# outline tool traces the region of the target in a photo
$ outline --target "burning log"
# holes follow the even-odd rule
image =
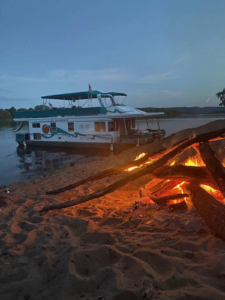
[[[183,194],[176,194],[159,197],[156,197],[152,195],[149,195],[149,196],[155,203],[159,205],[169,201],[172,200],[182,199],[190,196],[188,195],[190,194],[185,193]]]
[[[137,160],[120,165],[117,167],[108,169],[84,179],[74,183],[58,189],[49,191],[46,191],[46,194],[49,195],[51,194],[54,195],[70,190],[86,183],[98,180],[112,175],[122,173],[131,168],[137,168],[146,163],[149,159],[159,155],[163,155],[168,150],[166,147],[151,153],[149,153]],[[171,146],[171,148],[172,148],[182,143],[189,139],[185,139],[183,140],[178,142]]]
[[[152,173],[170,161],[175,156],[181,153],[192,145],[221,137],[225,134],[225,128],[219,130],[207,133],[201,134],[190,139],[184,142],[151,164],[133,173],[133,172],[124,178],[101,190],[96,192],[74,200],[56,204],[46,206],[42,208],[41,212],[47,211],[55,209],[64,208],[74,206],[88,201],[94,199],[98,198],[110,193],[123,186],[130,182],[131,182],[140,177],[147,174]]]
[[[211,186],[215,188],[216,186],[211,176],[206,167],[199,167],[180,165],[177,165],[173,166],[164,166],[161,168],[155,171],[152,175],[154,177],[162,179],[177,180],[192,182],[196,184],[206,184]]]
[[[187,210],[188,208],[186,201],[183,201],[178,203],[174,203],[170,205],[169,204],[169,208],[172,210]]]
[[[180,165],[176,165],[174,166],[164,166],[161,168],[155,171],[152,175],[156,177],[157,178],[170,179],[174,178],[179,180],[187,180],[198,179],[202,179],[207,178],[209,181],[211,178],[207,169],[208,168],[203,167],[199,167]]]
[[[165,191],[172,189],[180,182],[173,180],[174,181],[160,179],[156,178],[152,178],[154,179],[149,182],[149,183],[145,185],[145,189],[151,194],[158,194],[162,195],[164,190]]]
[[[179,183],[179,181],[174,180],[172,181],[163,181],[164,185],[162,185],[162,187],[156,190],[150,189],[149,191],[152,195],[153,193],[155,197],[161,197],[165,195],[166,194],[168,194],[168,192],[174,189]]]
[[[168,195],[159,197],[157,197],[153,195],[147,190],[143,188],[140,188],[139,193],[140,191],[140,197],[147,197],[157,204],[160,205],[165,203],[171,200],[183,199],[184,198],[189,197],[189,194],[185,193],[173,194]]]
[[[199,186],[190,184],[186,186],[186,190],[191,194],[191,199],[196,209],[209,227],[216,233],[222,237],[224,240],[225,238],[225,205],[218,201],[212,196]]]
[[[216,156],[215,152],[212,149],[207,143],[200,143],[199,146],[200,153],[203,160],[208,169],[217,185],[222,193],[225,198],[225,173],[223,165],[220,162]]]

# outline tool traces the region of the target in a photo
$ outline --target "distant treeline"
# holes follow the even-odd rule
[[[34,107],[36,108],[28,108],[30,109],[23,108],[17,109],[14,107],[9,108],[11,109],[0,109],[0,122],[8,122],[12,121],[15,115],[15,112],[20,111],[31,111],[38,110],[49,109],[49,107],[44,105],[38,105]]]
[[[161,111],[165,112],[165,115],[168,116],[177,116],[177,111],[179,115],[182,114],[219,114],[217,113],[224,114],[225,112],[225,107],[216,107],[210,106],[204,107],[200,107],[194,106],[196,107],[177,107],[159,108],[153,108],[149,107],[143,108],[140,109],[145,111],[152,112]]]
[[[164,112],[164,116],[168,117],[172,117],[179,116],[183,113],[182,112],[177,110],[173,110],[162,108],[151,108],[147,107],[149,108],[137,108],[139,109],[146,112]]]

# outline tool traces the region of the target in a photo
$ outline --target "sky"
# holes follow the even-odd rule
[[[224,20],[225,0],[219,0],[109,0],[8,0],[0,2],[0,108],[21,107],[29,108],[42,103],[41,96],[82,91],[87,91],[89,83],[93,90],[98,90],[103,92],[114,91],[128,94],[126,104],[133,107],[218,106],[220,100],[214,95],[225,87],[225,24]]]

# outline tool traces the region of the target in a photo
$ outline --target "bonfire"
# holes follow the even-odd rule
[[[216,140],[225,138],[225,129],[216,131],[205,133],[182,141],[174,145],[170,148],[161,149],[155,153],[142,153],[135,158],[132,162],[113,168],[109,169],[70,185],[53,191],[48,191],[47,194],[58,194],[76,187],[82,184],[119,173],[123,173],[128,174],[124,178],[110,185],[104,189],[71,201],[46,206],[42,208],[41,212],[68,207],[80,204],[105,195],[112,192],[128,183],[133,181],[138,178],[145,175],[149,177],[149,183],[140,188],[140,196],[145,197],[147,201],[156,203],[158,205],[166,205],[173,209],[190,209],[193,205],[212,230],[225,239],[225,200],[225,174],[223,162],[220,162],[215,153],[212,149],[210,143]],[[192,152],[192,157],[186,154]]]

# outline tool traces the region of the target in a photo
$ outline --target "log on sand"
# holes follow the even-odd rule
[[[161,167],[168,162],[175,156],[181,153],[188,148],[194,144],[198,143],[203,142],[221,137],[225,134],[225,128],[219,130],[207,133],[201,134],[190,139],[181,144],[151,164],[135,172],[133,172],[124,178],[101,190],[96,192],[79,198],[74,200],[56,204],[44,206],[41,210],[41,212],[47,211],[55,209],[59,209],[74,206],[88,201],[97,198],[101,197],[112,192],[128,183],[133,181],[138,178],[149,173],[153,173],[156,170]]]
[[[190,193],[191,199],[196,209],[209,227],[222,238],[225,239],[225,205],[222,203],[218,201],[212,196],[199,186],[190,184],[185,187],[186,190]]]
[[[223,165],[220,162],[216,156],[215,152],[212,149],[207,143],[200,143],[199,146],[199,150],[203,161],[211,174],[219,189],[222,193],[225,198],[225,173]]]

